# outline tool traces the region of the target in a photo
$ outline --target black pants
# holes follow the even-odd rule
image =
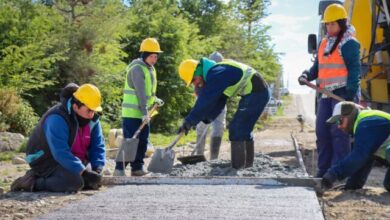
[[[84,181],[81,175],[72,173],[67,170],[61,166],[59,164],[54,171],[52,173],[45,177],[37,177],[34,187],[34,191],[39,191],[62,192],[73,192],[81,190],[84,186]]]

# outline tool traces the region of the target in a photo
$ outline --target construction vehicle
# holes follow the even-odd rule
[[[348,20],[354,27],[356,31],[356,38],[360,43],[360,53],[362,66],[361,71],[361,104],[372,108],[390,112],[390,74],[389,70],[390,64],[390,14],[389,12],[390,0],[346,0],[343,2],[339,1],[321,0],[319,3],[319,15],[322,17],[325,10],[328,5],[335,3],[343,4],[348,14]],[[314,34],[310,34],[308,38],[308,51],[315,56],[317,52],[318,45],[325,34],[325,28],[323,23],[319,22],[319,28],[318,37]]]

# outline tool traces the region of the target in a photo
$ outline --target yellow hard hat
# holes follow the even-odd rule
[[[199,62],[193,59],[188,59],[183,61],[182,61],[179,67],[179,75],[182,80],[186,83],[186,86],[189,86],[192,81],[194,74],[194,73]]]
[[[95,86],[91,84],[82,84],[73,95],[74,97],[90,109],[94,111],[102,111],[101,102],[101,94],[98,88]]]
[[[342,19],[346,19],[347,17],[347,13],[345,9],[342,5],[335,3],[330,5],[325,9],[324,16],[322,22],[324,23],[333,22]]]
[[[155,38],[147,38],[142,41],[139,52],[150,52],[157,53],[161,53],[164,51],[161,51],[160,46],[158,42]]]

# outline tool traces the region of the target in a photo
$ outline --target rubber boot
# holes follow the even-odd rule
[[[195,155],[203,155],[204,153],[206,139],[205,135],[201,140],[201,136],[203,135],[197,135],[196,148]]]
[[[210,160],[218,159],[219,152],[221,144],[222,138],[223,137],[212,137],[210,143]]]
[[[254,159],[254,142],[253,140],[251,141],[245,141],[246,153],[246,159],[245,168],[250,167],[254,166],[253,165]]]
[[[243,141],[231,141],[231,158],[232,168],[237,169],[241,169],[245,167],[246,159],[246,151],[245,142]]]

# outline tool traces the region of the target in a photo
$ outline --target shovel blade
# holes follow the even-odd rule
[[[148,171],[156,173],[169,173],[172,169],[174,162],[175,156],[175,152],[171,149],[164,149],[158,148],[160,149],[156,149],[152,157],[148,167]]]
[[[178,159],[183,165],[192,164],[197,164],[195,163],[206,161],[206,159],[204,155],[194,155],[190,156],[178,157]]]
[[[137,152],[139,140],[135,138],[126,138],[122,140],[122,143],[120,148],[116,157],[116,162],[133,162],[135,159]]]

